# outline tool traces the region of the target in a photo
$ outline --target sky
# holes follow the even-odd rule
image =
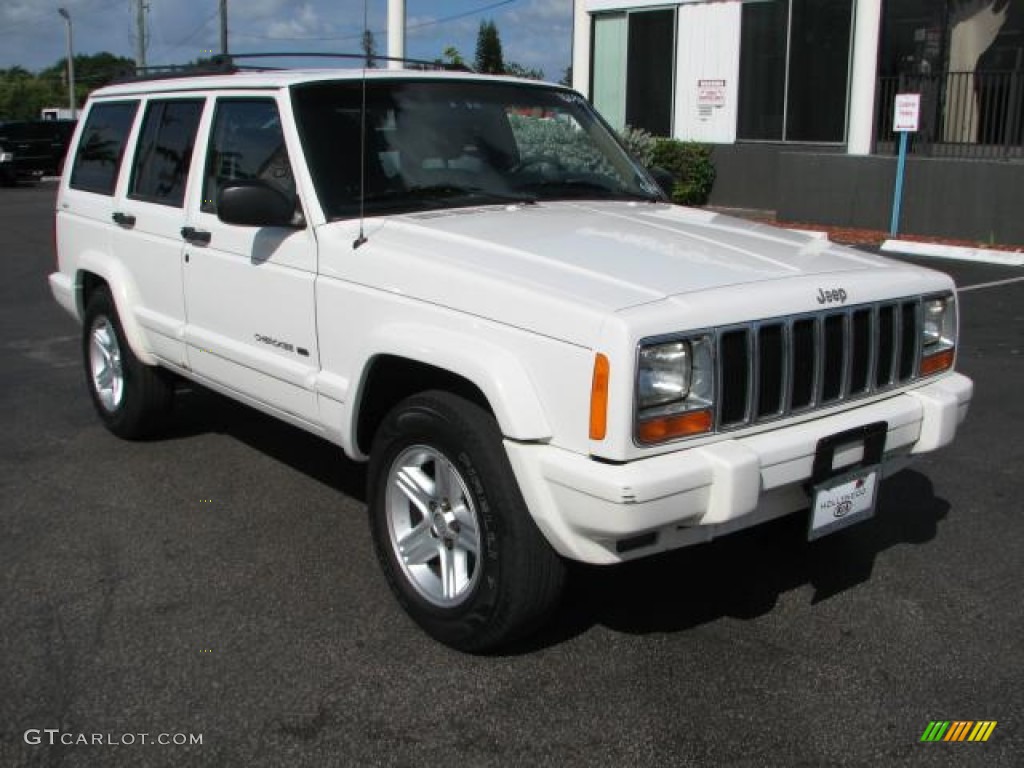
[[[543,70],[547,79],[559,81],[570,61],[573,0],[407,0],[407,56],[432,60],[439,57],[447,46],[455,46],[470,64],[474,58],[477,33],[481,20],[492,19],[498,27],[506,60]],[[65,6],[72,19],[75,54],[90,54],[106,51],[134,59],[135,41],[135,1],[129,0],[0,0],[0,69],[19,65],[34,72],[54,64],[66,54],[65,23],[56,10]],[[364,14],[363,0],[228,0],[229,50],[236,52],[281,51],[313,51],[358,52]],[[149,0],[147,64],[181,64],[219,50],[218,0]],[[378,54],[386,54],[386,24],[387,0],[366,0],[369,28],[374,32]]]

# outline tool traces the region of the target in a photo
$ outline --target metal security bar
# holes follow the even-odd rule
[[[987,159],[1024,159],[1024,70],[1008,71],[957,72],[879,78],[876,93],[875,153],[880,154],[896,153],[897,138],[892,132],[894,102],[896,93],[921,93],[920,131],[910,136],[910,153],[924,156]]]
[[[720,329],[717,338],[717,423],[719,430],[730,430],[835,405],[906,384],[918,376],[922,319],[921,298],[910,298],[743,324]]]

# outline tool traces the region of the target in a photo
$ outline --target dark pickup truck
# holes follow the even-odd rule
[[[0,124],[0,182],[9,185],[20,179],[38,179],[44,176],[60,175],[67,148],[76,123],[69,120],[39,121],[14,121]]]

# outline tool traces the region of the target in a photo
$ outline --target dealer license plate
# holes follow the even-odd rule
[[[859,468],[855,471],[832,478],[825,482],[815,486],[813,490],[813,501],[808,538],[813,540],[842,529],[868,518],[874,514],[876,504],[879,475],[879,466]]]

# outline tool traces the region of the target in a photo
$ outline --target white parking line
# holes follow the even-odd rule
[[[995,281],[994,281],[957,288],[957,293],[992,287],[996,287],[1020,282],[1024,280],[1024,276]]]

